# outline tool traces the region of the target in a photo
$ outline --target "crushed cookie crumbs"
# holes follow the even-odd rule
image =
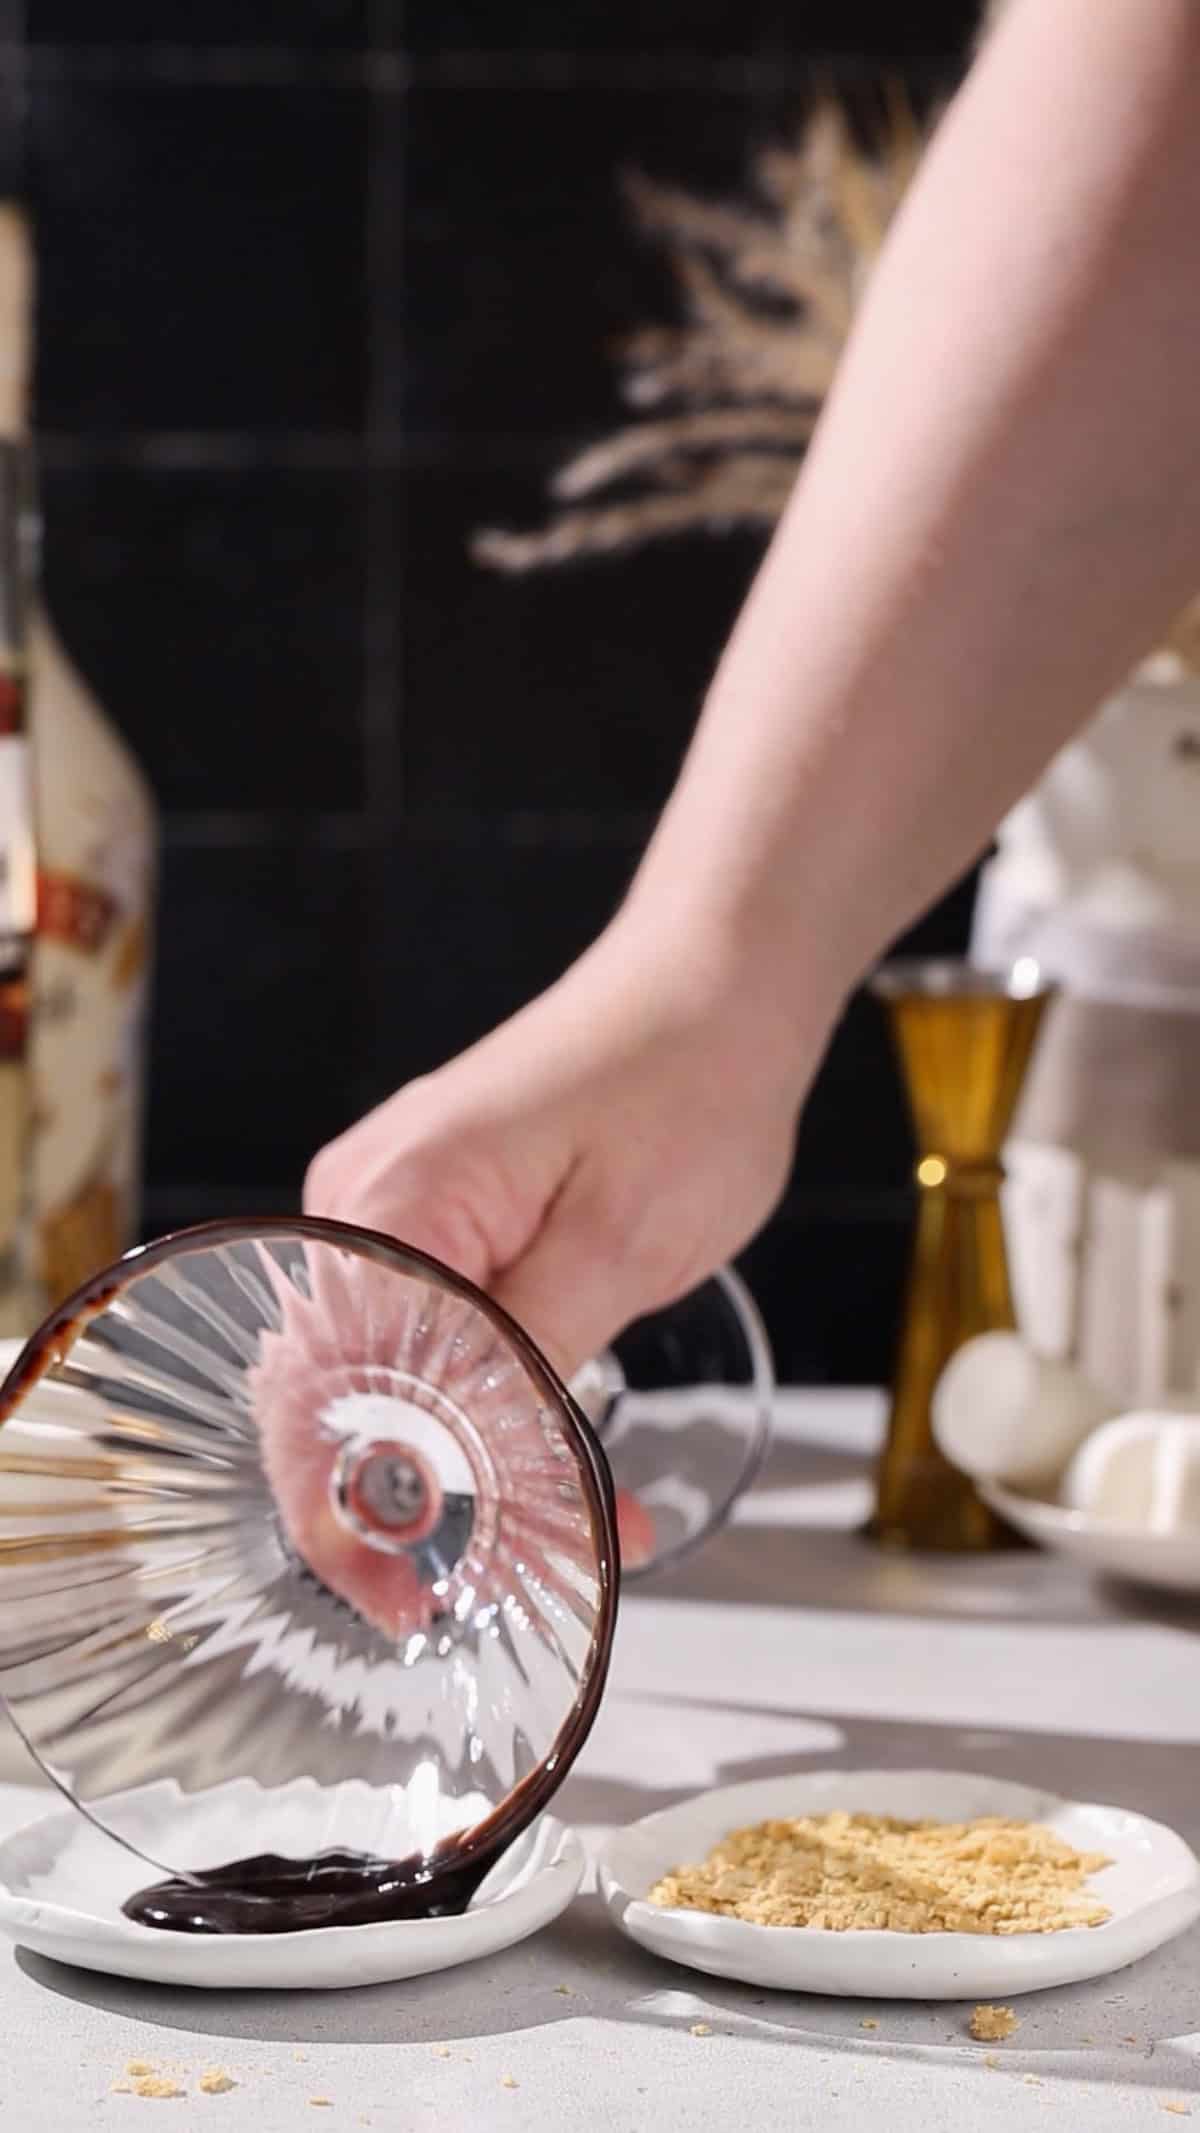
[[[866,2031],[873,2031],[878,2030],[879,2026],[878,2020],[874,2018],[862,2018],[860,2022],[860,2027]]]
[[[519,2083],[510,2073],[506,2073],[501,2078],[501,2085],[507,2089],[515,2090],[519,2087]]]
[[[136,2078],[132,2084],[133,2092],[140,2097],[164,2100],[183,2097],[186,2093],[171,2077],[155,2073]]]
[[[709,2024],[699,2021],[690,2025],[689,2033],[694,2037],[701,2038],[711,2036],[713,2032]]]
[[[1164,2112],[1173,2115],[1184,2117],[1192,2115],[1189,2107],[1180,2102],[1172,2100],[1163,2100],[1160,2106]]]
[[[1104,1923],[1110,1912],[1083,1889],[1088,1877],[1112,1862],[1102,1855],[1078,1853],[1051,1829],[993,1816],[956,1825],[841,1812],[773,1821],[731,1831],[701,1863],[676,1866],[649,1891],[648,1900],[659,1907],[699,1910],[768,1926],[811,1927],[834,1931],[883,1930],[911,1933],[946,1931],[993,1935],[1052,1932]]]
[[[993,2042],[1005,2040],[1013,2034],[1019,2025],[1018,2018],[1010,2007],[981,2004],[975,2006],[969,2021],[970,2034],[976,2041]]]
[[[140,2058],[128,2060],[125,2070],[130,2077],[141,2077],[153,2075],[157,2070],[156,2063]]]
[[[200,2092],[207,2094],[225,2094],[239,2086],[224,2068],[210,2068],[200,2075],[198,2085]]]

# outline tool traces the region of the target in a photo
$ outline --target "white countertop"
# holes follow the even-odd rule
[[[763,1994],[672,1968],[622,1941],[587,1893],[547,1932],[496,1958],[412,1983],[322,1995],[200,1994],[78,1973],[0,1945],[0,2118],[22,2132],[151,2121],[279,2133],[307,2124],[443,2133],[684,2133],[778,2127],[790,2133],[983,2133],[1037,2126],[1086,2133],[1170,2126],[1174,2103],[1200,2122],[1200,1929],[1114,1978],[1023,1999],[1019,2034],[1000,2048],[971,2044],[963,2006],[836,2001]],[[731,1529],[689,1564],[624,1605],[611,1687],[595,1733],[555,1809],[587,1831],[615,1825],[700,1787],[816,1765],[941,1765],[1027,1779],[1065,1793],[1131,1804],[1172,1823],[1200,1848],[1200,1612],[1101,1592],[1064,1566],[1032,1554],[935,1562],[883,1557],[853,1535],[869,1501],[864,1465],[881,1409],[871,1394],[793,1394],[764,1480]],[[239,2083],[233,2092],[169,2103],[109,2092],[132,2057],[181,2075],[220,2065]],[[0,1824],[11,1827],[41,1804],[25,1787],[0,1786]],[[14,1751],[0,1775],[19,1775]]]

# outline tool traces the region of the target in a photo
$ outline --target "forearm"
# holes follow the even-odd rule
[[[885,944],[985,843],[1001,814],[1200,584],[1200,284],[1194,253],[1200,221],[1200,5],[1183,0],[1019,0],[945,121],[886,250],[798,485],[717,675],[691,753],[630,899],[632,919],[686,918],[695,933],[721,937],[754,985],[785,998],[808,984],[834,1002]]]

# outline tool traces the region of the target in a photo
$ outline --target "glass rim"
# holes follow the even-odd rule
[[[721,1292],[743,1336],[752,1375],[751,1390],[757,1409],[753,1433],[739,1469],[710,1510],[702,1528],[680,1539],[643,1563],[621,1569],[622,1582],[633,1585],[671,1571],[723,1529],[735,1504],[751,1489],[761,1471],[774,1440],[773,1408],[777,1387],[773,1355],[763,1316],[744,1279],[731,1264],[720,1265],[688,1294],[698,1296],[711,1286]]]
[[[1028,1001],[1048,999],[1058,988],[1034,956],[1022,956],[1005,963],[974,964],[968,957],[935,956],[931,957],[899,957],[885,961],[869,976],[868,987],[877,996],[886,1000],[951,998],[988,998]]]
[[[544,1756],[483,1820],[453,1840],[457,1859],[467,1860],[484,1847],[499,1857],[528,1828],[558,1790],[592,1731],[609,1674],[617,1617],[620,1582],[615,1496],[609,1464],[589,1419],[531,1336],[487,1292],[431,1255],[386,1234],[331,1218],[300,1215],[220,1218],[177,1229],[135,1247],[95,1273],[52,1310],[28,1338],[0,1384],[0,1427],[12,1417],[54,1364],[64,1360],[79,1333],[140,1275],[181,1254],[268,1239],[302,1240],[352,1252],[398,1272],[431,1280],[474,1308],[509,1341],[540,1395],[559,1405],[574,1428],[579,1450],[580,1481],[596,1537],[596,1563],[599,1595],[588,1662],[574,1702]],[[26,1732],[8,1698],[0,1690],[0,1705],[37,1763],[61,1793],[65,1787]],[[68,1790],[71,1806],[95,1823],[95,1810]]]

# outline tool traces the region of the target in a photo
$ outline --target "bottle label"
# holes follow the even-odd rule
[[[43,1309],[58,1302],[128,1247],[136,1236],[143,1062],[142,1043],[150,946],[154,842],[151,815],[139,778],[37,615],[31,635],[31,709],[37,862],[30,1061],[32,1092],[32,1269]]]
[[[32,818],[32,772],[28,740],[23,733],[0,730],[0,936],[26,936],[33,931],[37,903],[35,854]]]
[[[95,955],[102,952],[120,915],[119,904],[106,891],[72,875],[42,869],[37,875],[37,929],[39,936],[55,940],[86,955]]]

